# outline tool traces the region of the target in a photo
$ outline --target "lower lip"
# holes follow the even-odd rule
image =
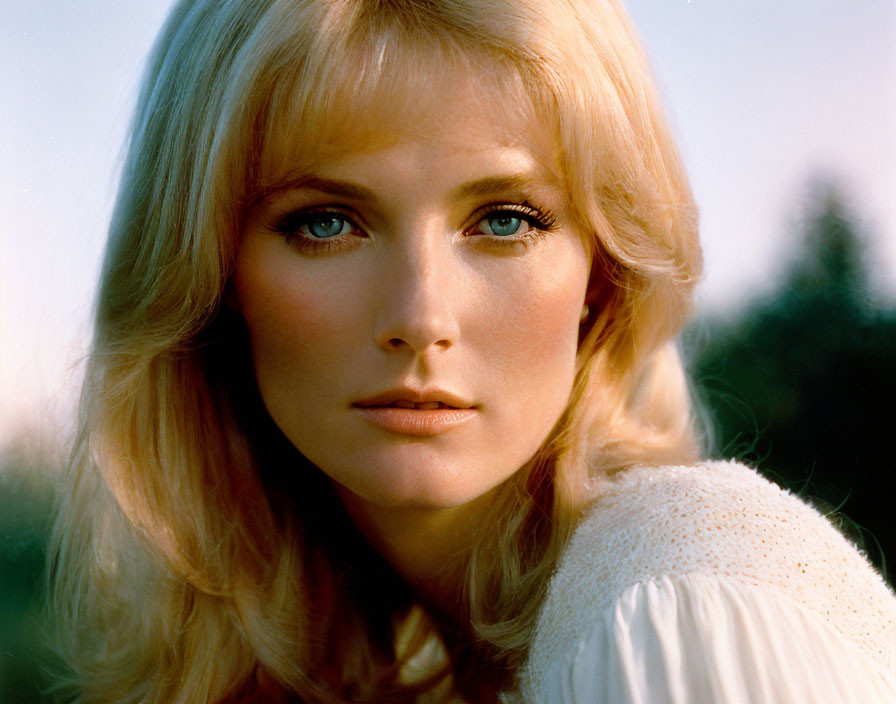
[[[395,433],[414,436],[432,436],[444,433],[460,425],[469,420],[477,413],[474,408],[458,409],[444,408],[427,410],[396,407],[357,406],[355,407],[368,422]]]

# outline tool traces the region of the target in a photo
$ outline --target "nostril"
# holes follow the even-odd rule
[[[438,340],[430,344],[423,344],[416,346],[404,339],[395,337],[396,338],[390,338],[385,344],[386,349],[398,349],[405,346],[417,351],[421,351],[432,345],[446,349],[452,345],[449,339]]]
[[[434,347],[443,351],[451,347],[459,336],[458,324],[449,311],[433,311],[421,306],[413,307],[409,302],[404,309],[398,310],[384,309],[374,326],[374,339],[381,349],[398,353],[409,352],[422,353]]]

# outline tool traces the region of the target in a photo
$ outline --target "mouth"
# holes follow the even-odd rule
[[[355,402],[351,405],[358,408],[390,408],[413,409],[424,411],[441,410],[447,409],[456,410],[470,409],[474,406],[472,402],[452,392],[436,388],[421,389],[408,386],[402,386],[377,393],[370,397]]]
[[[457,410],[459,407],[446,404],[441,402],[435,401],[418,402],[403,400],[398,400],[385,404],[376,404],[358,403],[353,405],[362,408],[398,408],[422,410],[453,409]]]
[[[390,433],[407,436],[430,437],[446,433],[471,420],[478,415],[478,409],[461,397],[440,390],[418,391],[406,388],[384,392],[363,401],[351,404],[366,422]]]

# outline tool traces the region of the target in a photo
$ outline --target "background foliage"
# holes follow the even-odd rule
[[[46,692],[54,680],[49,670],[57,665],[51,656],[43,616],[43,573],[52,501],[50,478],[56,469],[50,453],[42,453],[35,446],[36,438],[23,439],[0,454],[0,701],[4,704],[41,704],[55,700]]]
[[[869,284],[869,263],[862,240],[833,186],[818,187],[801,231],[793,234],[800,244],[798,256],[774,294],[753,302],[732,318],[701,321],[685,335],[685,348],[697,394],[711,419],[712,453],[718,457],[736,457],[761,470],[771,479],[811,500],[863,549],[887,577],[886,558],[896,547],[888,484],[895,464],[892,441],[896,423],[896,310],[873,300]]]

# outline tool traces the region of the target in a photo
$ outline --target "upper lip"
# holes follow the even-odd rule
[[[381,406],[388,405],[396,401],[410,401],[416,403],[438,402],[456,408],[469,408],[473,406],[471,402],[453,393],[436,388],[430,389],[416,389],[409,387],[399,387],[378,393],[368,398],[354,402],[354,406]]]

